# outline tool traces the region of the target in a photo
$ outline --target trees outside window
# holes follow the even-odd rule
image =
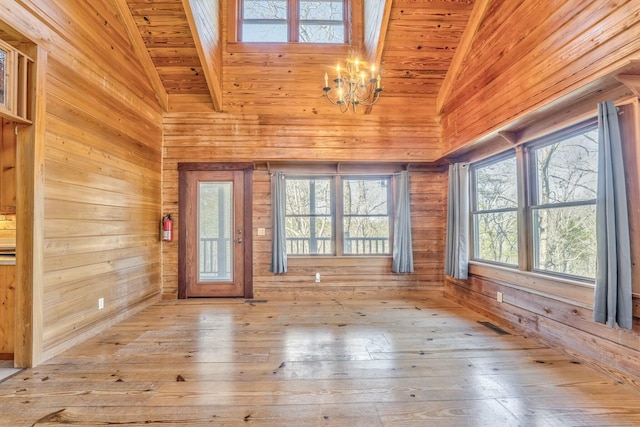
[[[286,229],[287,255],[391,255],[391,177],[337,177],[286,177],[285,225]]]
[[[486,261],[504,264],[518,265],[518,225],[517,210],[518,206],[517,189],[517,174],[515,154],[511,154],[506,158],[502,157],[486,164],[482,164],[472,167],[472,202],[473,258]]]
[[[238,40],[246,42],[290,42],[313,43],[347,43],[346,0],[242,0],[239,16],[239,28]]]
[[[597,128],[591,127],[571,134],[554,139],[532,149],[530,155],[531,168],[533,172],[531,191],[531,209],[533,241],[533,269],[585,277],[594,278],[596,265],[596,242],[595,229],[598,146]]]
[[[390,254],[390,202],[390,187],[388,178],[371,178],[367,179],[357,178],[343,179],[343,212],[344,254]]]
[[[520,154],[508,153],[471,165],[471,240],[474,260],[502,264],[540,272],[562,275],[580,279],[594,279],[596,271],[596,201],[598,146],[597,123],[593,120],[554,133],[516,149]],[[519,188],[524,190],[528,197],[518,197]],[[519,254],[518,247],[527,250]],[[518,216],[519,211],[527,214]],[[522,182],[517,182],[520,175]]]
[[[332,180],[328,178],[286,178],[286,186],[285,225],[287,241],[287,254],[296,255],[331,255],[334,251],[332,242],[333,230],[333,215],[332,211],[333,201]]]

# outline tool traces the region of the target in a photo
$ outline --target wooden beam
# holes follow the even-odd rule
[[[215,111],[222,112],[222,87],[221,83],[222,63],[221,52],[222,54],[220,31],[220,16],[219,2],[211,2],[207,0],[182,0],[183,7],[193,36],[200,61],[202,65],[205,77]]]
[[[376,11],[369,11],[376,16],[375,20],[369,19],[367,4],[375,4],[372,2],[365,2],[365,27],[367,24],[378,27],[369,28],[365,28],[366,33],[375,32],[377,36],[377,40],[365,40],[365,56],[370,59],[371,63],[376,65],[380,71],[382,56],[386,40],[386,36],[390,18],[393,0],[378,0]],[[372,106],[368,106],[365,110],[365,114],[370,114],[372,110]]]
[[[463,63],[470,50],[477,31],[484,17],[489,5],[490,0],[477,0],[475,3],[464,32],[459,43],[443,83],[439,91],[436,102],[436,108],[438,113],[442,112],[445,104],[449,97],[455,84]]]
[[[33,367],[42,362],[44,321],[43,317],[44,305],[43,277],[44,273],[44,163],[47,61],[47,53],[44,49],[33,46],[27,51],[35,60],[31,73],[31,98],[33,124],[20,128],[17,138],[16,212],[19,223],[19,230],[16,237],[16,314],[14,363],[15,367]]]
[[[622,83],[632,91],[635,96],[640,96],[640,75],[624,74],[620,74],[615,76],[616,80],[620,81]]]
[[[139,30],[131,13],[126,0],[114,0],[116,6],[124,24],[133,48],[154,91],[157,99],[164,112],[168,111],[169,106],[168,95],[151,57],[142,38]]]

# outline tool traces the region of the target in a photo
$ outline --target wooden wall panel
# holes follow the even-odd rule
[[[445,295],[450,298],[479,312],[550,342],[567,351],[588,357],[602,364],[624,372],[640,381],[640,269],[640,230],[638,215],[640,208],[640,158],[639,154],[640,138],[640,104],[638,98],[618,101],[624,143],[623,149],[628,202],[631,251],[633,298],[633,325],[631,330],[625,330],[596,323],[593,319],[593,286],[584,283],[555,279],[537,274],[523,273],[516,270],[477,263],[470,266],[470,277],[468,281],[445,279]],[[503,303],[497,303],[497,291],[503,294]]]
[[[636,381],[640,378],[638,368],[640,360],[640,304],[636,298],[634,306],[634,324],[633,331],[615,329],[593,322],[592,318],[593,314],[589,306],[536,294],[484,277],[472,274],[470,280],[462,282],[449,279],[445,280],[445,296],[480,313],[548,342],[565,351],[587,357],[605,366],[625,372]],[[495,296],[498,291],[503,293],[503,303],[498,303]]]
[[[433,156],[438,150],[437,144],[428,145],[427,141],[437,142],[437,121],[409,127],[398,120],[381,120],[375,117],[364,117],[357,120],[348,115],[334,121],[329,125],[319,118],[289,117],[278,115],[246,115],[199,113],[174,113],[165,115],[164,123],[163,184],[163,212],[174,214],[174,229],[180,228],[180,216],[178,210],[178,176],[177,167],[179,162],[212,161],[359,161],[384,162],[403,161],[408,163]],[[411,172],[412,206],[414,213],[414,238],[416,273],[412,275],[390,275],[390,259],[360,261],[356,259],[336,259],[290,260],[290,271],[287,275],[275,276],[269,272],[271,223],[270,178],[266,170],[256,170],[254,174],[253,200],[254,244],[254,271],[256,295],[275,292],[308,290],[316,271],[321,273],[323,290],[349,290],[415,286],[436,287],[442,286],[444,223],[444,189],[446,184],[443,172]],[[170,299],[177,294],[177,242],[163,242],[163,296]],[[266,236],[257,236],[256,228],[265,228]]]
[[[161,274],[159,232],[161,189],[161,112],[153,91],[137,59],[114,4],[110,0],[87,1],[26,1],[2,4],[8,13],[1,16],[18,31],[38,42],[47,51],[46,110],[44,121],[44,183],[43,278],[43,330],[33,331],[42,338],[41,361],[50,357],[134,312],[160,296]],[[98,311],[98,298],[105,298],[105,308]]]
[[[571,0],[560,4],[552,0],[521,0],[517,1],[495,1],[491,3],[451,94],[445,105],[443,117],[443,139],[446,151],[454,150],[531,112],[621,67],[631,60],[640,58],[640,39],[636,36],[640,30],[639,0],[614,2]]]

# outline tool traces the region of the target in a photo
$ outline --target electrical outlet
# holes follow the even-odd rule
[[[498,291],[497,294],[496,298],[497,302],[502,303],[503,301],[503,293]]]
[[[266,234],[266,229],[264,228],[258,228],[257,231],[257,235],[260,236],[265,236]]]
[[[315,281],[316,283],[320,283],[321,279],[320,277],[320,273],[316,273],[315,276]]]
[[[104,298],[99,298],[98,301],[98,309],[100,310],[104,309]]]

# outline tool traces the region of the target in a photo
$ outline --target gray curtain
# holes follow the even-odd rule
[[[594,320],[612,327],[617,323],[620,328],[632,329],[632,284],[628,216],[621,137],[616,107],[611,101],[598,104],[598,177],[596,203],[597,266],[594,301]]]
[[[286,239],[285,220],[286,183],[285,177],[283,172],[276,172],[272,177],[272,183],[271,187],[272,197],[272,216],[273,224],[272,259],[270,271],[274,273],[287,273],[287,267]]]
[[[468,279],[468,265],[469,211],[469,171],[468,164],[457,163],[449,166],[448,187],[448,199],[446,241],[445,270],[445,274],[457,279]]]
[[[403,171],[396,177],[395,200],[394,232],[392,272],[397,273],[410,273],[414,271],[413,262],[411,227],[410,196],[408,171]]]

